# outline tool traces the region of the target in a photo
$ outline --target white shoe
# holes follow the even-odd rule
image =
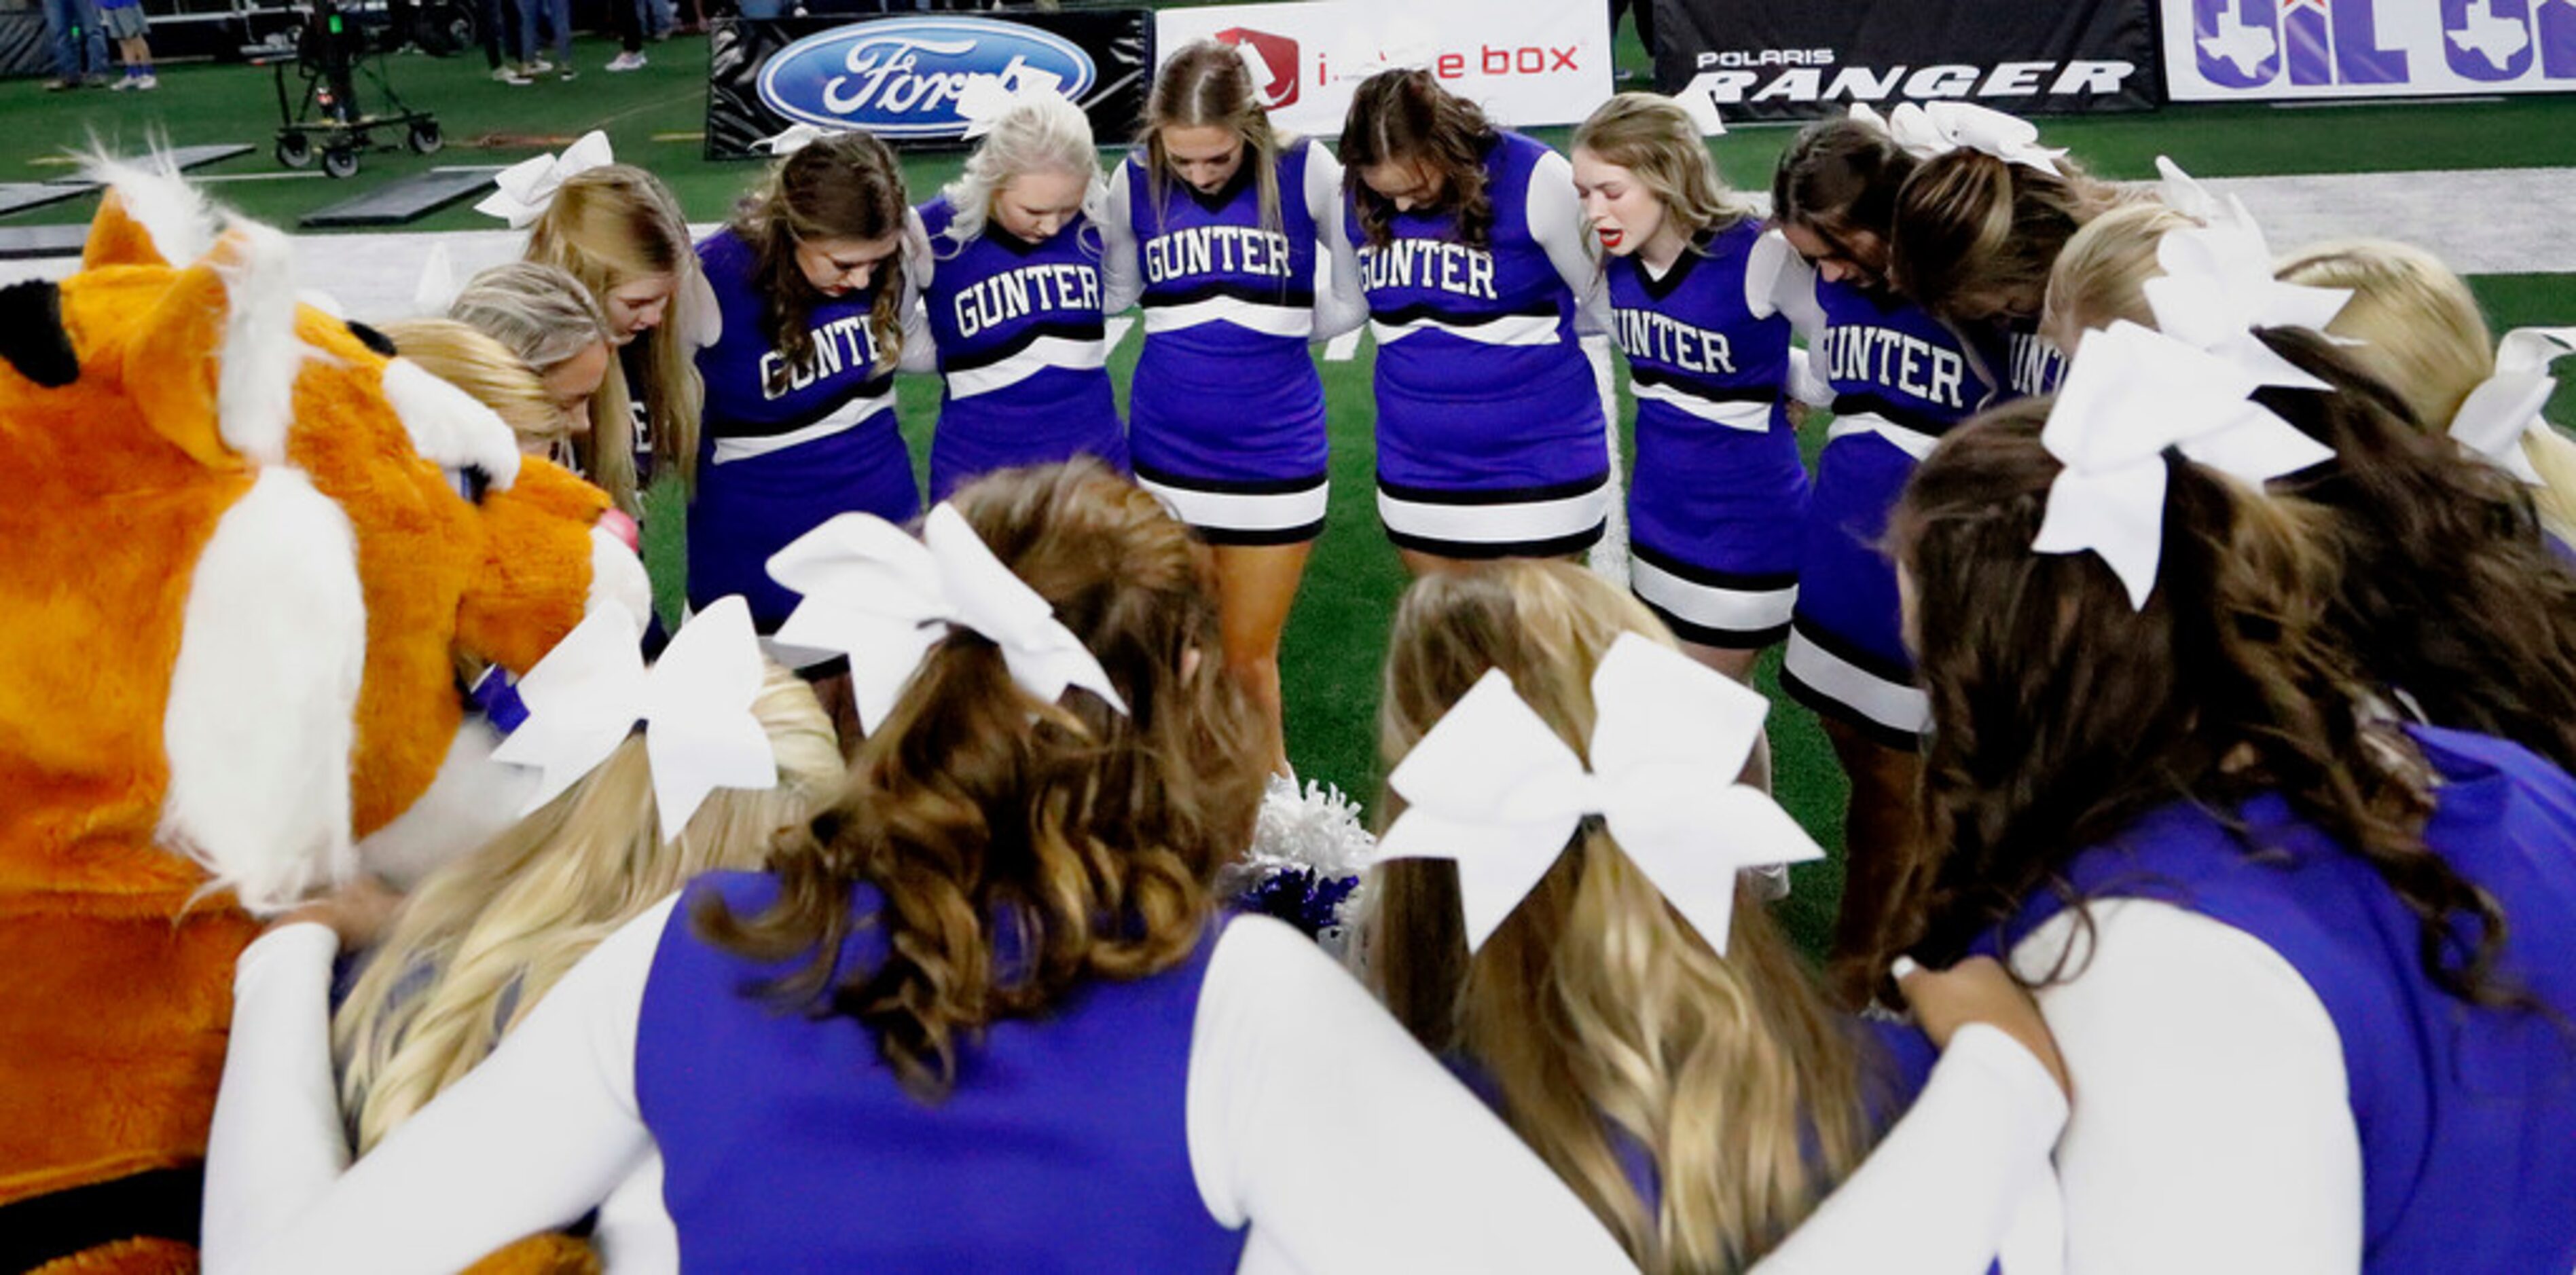
[[[606,64],[606,70],[613,72],[623,72],[641,69],[648,64],[647,56],[639,50],[621,53]]]
[[[526,86],[533,83],[533,79],[517,68],[507,65],[492,70],[491,77],[496,82],[514,86]]]
[[[149,91],[157,89],[158,84],[157,75],[150,73],[145,73],[131,82],[133,88],[142,91]]]
[[[532,77],[550,72],[555,68],[552,63],[541,57],[521,63],[519,73],[524,76]]]

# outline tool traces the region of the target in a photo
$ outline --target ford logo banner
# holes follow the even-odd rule
[[[1073,42],[1051,32],[1013,22],[962,18],[903,18],[845,25],[797,39],[772,55],[760,69],[757,94],[762,104],[786,118],[832,128],[858,128],[886,138],[927,139],[963,137],[967,123],[956,108],[970,77],[993,76],[1012,81],[1023,68],[1057,76],[1060,92],[1079,103],[1100,78],[1094,60]]]

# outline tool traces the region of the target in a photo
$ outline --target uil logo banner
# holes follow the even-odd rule
[[[2167,0],[2167,59],[2171,96],[2177,100],[2391,96],[2503,91],[2565,91],[2576,88],[2576,0]]]
[[[785,118],[830,127],[859,128],[889,138],[961,138],[968,124],[956,107],[971,77],[988,74],[1011,82],[1023,68],[1055,75],[1064,95],[1079,102],[1099,77],[1094,61],[1070,40],[1025,25],[977,18],[901,19],[846,26],[801,38],[772,56],[759,72],[758,95],[763,104]]]

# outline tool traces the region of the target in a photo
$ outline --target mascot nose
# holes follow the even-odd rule
[[[620,510],[612,508],[602,514],[595,525],[627,546],[630,551],[640,553],[640,526],[634,519]]]

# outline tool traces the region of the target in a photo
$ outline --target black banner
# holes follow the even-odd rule
[[[1141,118],[1153,68],[1152,11],[1136,8],[1014,14],[1007,19],[977,15],[917,14],[847,18],[819,17],[718,21],[711,40],[705,156],[711,160],[756,156],[755,143],[800,122],[828,128],[862,128],[899,147],[963,145],[967,121],[956,109],[970,79],[994,75],[1016,89],[1042,85],[1069,96],[1087,111],[1096,138],[1107,145],[1129,139]]]
[[[1664,92],[1706,94],[1726,120],[1788,120],[1836,114],[1856,100],[1882,109],[1905,100],[1963,99],[2021,115],[2146,110],[2162,101],[2154,10],[2150,0],[1810,0],[1760,5],[1733,0],[1655,0],[1657,81]]]

